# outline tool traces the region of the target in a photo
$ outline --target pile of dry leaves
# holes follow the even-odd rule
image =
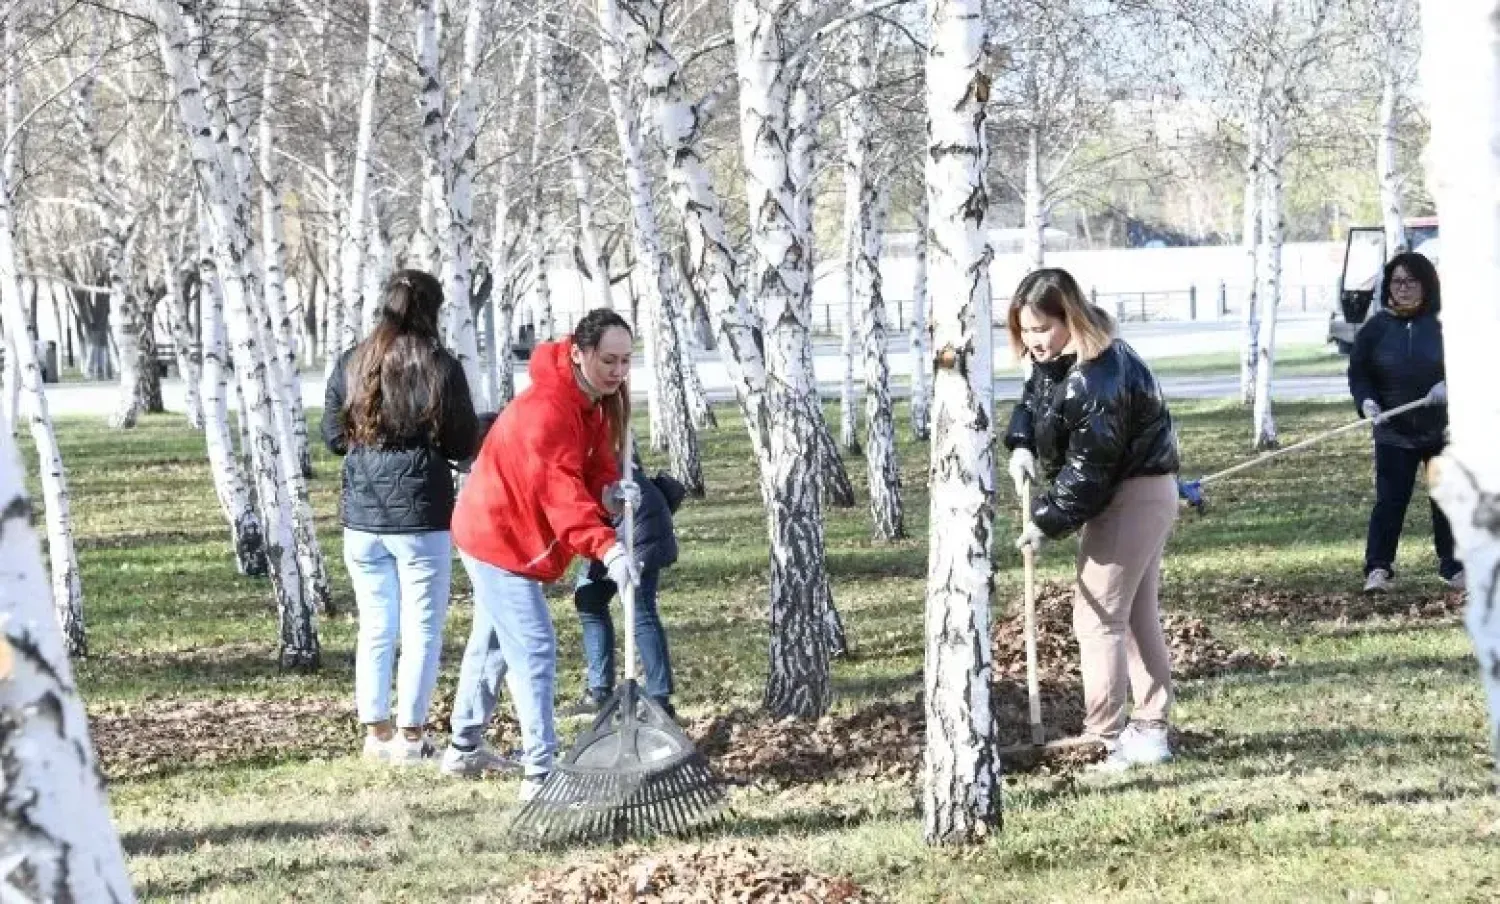
[[[573,904],[577,902],[608,902],[612,904],[768,904],[861,904],[874,900],[848,879],[824,876],[774,862],[752,846],[733,842],[656,851],[625,847],[602,859],[535,874],[509,892],[509,904]]]
[[[302,758],[345,756],[358,749],[360,729],[346,709],[323,698],[264,699],[252,698],[216,700],[155,700],[130,704],[105,704],[89,707],[90,731],[105,774],[111,780],[144,778],[180,771],[185,768],[296,756]]]
[[[1297,590],[1265,588],[1259,579],[1247,578],[1219,589],[1223,597],[1231,600],[1229,610],[1235,617],[1247,620],[1274,622],[1287,625],[1316,621],[1332,621],[1343,624],[1385,619],[1415,623],[1458,621],[1464,616],[1465,594],[1461,591],[1439,590],[1431,586],[1423,587],[1417,578],[1403,592],[1399,586],[1397,592],[1379,595],[1366,595],[1354,589],[1344,592],[1315,594]]]

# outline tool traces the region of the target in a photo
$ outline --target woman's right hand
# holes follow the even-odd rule
[[[1011,454],[1008,466],[1008,470],[1015,487],[1017,495],[1024,497],[1027,492],[1027,483],[1035,484],[1037,471],[1034,454],[1028,449],[1023,447],[1018,447]]]
[[[621,543],[617,541],[606,553],[602,561],[608,573],[609,578],[613,581],[622,593],[628,588],[632,589],[639,585],[640,579],[639,570]]]
[[[1382,410],[1377,402],[1372,399],[1366,399],[1361,406],[1361,413],[1368,419],[1377,423],[1380,421]]]

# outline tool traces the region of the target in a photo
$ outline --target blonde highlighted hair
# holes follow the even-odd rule
[[[1114,338],[1115,324],[1109,314],[1086,299],[1075,279],[1065,270],[1058,268],[1042,268],[1029,273],[1018,285],[1009,306],[1007,323],[1011,347],[1018,360],[1031,356],[1021,337],[1020,315],[1023,309],[1030,308],[1041,314],[1063,321],[1071,336],[1071,343],[1081,361],[1093,360],[1109,347]]]

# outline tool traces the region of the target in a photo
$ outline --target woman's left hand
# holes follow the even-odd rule
[[[641,491],[638,485],[632,480],[619,480],[607,486],[602,496],[602,501],[605,507],[613,514],[622,514],[627,505],[632,509],[638,508],[641,501]]]
[[[1433,406],[1442,406],[1446,405],[1448,395],[1446,385],[1446,381],[1440,381],[1433,386],[1426,398],[1427,404]]]
[[[1039,552],[1047,540],[1046,535],[1033,523],[1028,523],[1016,541],[1014,546],[1019,550],[1024,551],[1028,549],[1034,553]]]

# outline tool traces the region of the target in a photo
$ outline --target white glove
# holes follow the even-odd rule
[[[1014,450],[1009,458],[1008,470],[1016,489],[1017,495],[1023,497],[1026,493],[1026,484],[1035,484],[1037,472],[1034,454],[1028,449],[1022,447]]]
[[[1361,413],[1370,420],[1378,423],[1381,418],[1382,411],[1378,403],[1371,399],[1363,402],[1361,406]]]
[[[1034,553],[1039,552],[1044,543],[1047,542],[1047,536],[1033,523],[1028,523],[1015,543],[1017,549],[1023,551],[1028,548]]]
[[[639,571],[621,543],[616,542],[606,553],[602,561],[608,573],[610,579],[615,583],[621,594],[628,588],[632,589],[639,585],[640,580]]]
[[[612,514],[619,514],[623,512],[627,504],[633,510],[639,507],[641,500],[641,491],[639,487],[633,480],[625,479],[611,484],[606,487],[602,497],[603,504]]]
[[[1433,406],[1446,406],[1448,395],[1445,381],[1441,381],[1433,386],[1426,398],[1427,404]]]

